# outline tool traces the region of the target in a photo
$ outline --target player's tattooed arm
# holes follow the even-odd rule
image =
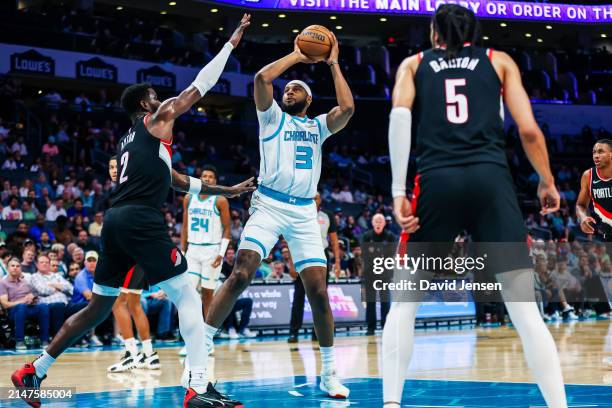
[[[327,115],[327,127],[333,134],[343,129],[353,115],[355,107],[352,93],[346,81],[338,64],[339,45],[335,35],[331,32],[332,49],[327,62],[330,67],[334,84],[338,106],[334,107]]]
[[[201,188],[198,194],[213,195],[221,195],[227,197],[236,197],[253,191],[257,188],[254,183],[254,177],[253,177],[233,186],[209,185],[205,183],[201,183]],[[191,184],[190,177],[172,170],[172,188],[179,192],[190,193]]]

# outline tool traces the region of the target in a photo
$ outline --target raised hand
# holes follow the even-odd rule
[[[293,53],[296,57],[298,62],[309,64],[313,64],[321,61],[324,59],[314,59],[302,53],[297,43],[298,37],[296,37],[294,41],[294,49]]]
[[[334,33],[330,31],[331,38],[331,49],[329,57],[325,60],[328,65],[333,63],[337,63],[338,62],[339,52],[339,44],[337,39]]]
[[[233,47],[236,48],[240,41],[243,35],[246,28],[250,25],[250,21],[251,15],[246,13],[245,13],[242,18],[238,26],[233,33],[229,40]]]

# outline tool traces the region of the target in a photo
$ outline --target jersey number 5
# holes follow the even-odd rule
[[[466,95],[457,92],[457,87],[462,87],[466,86],[466,81],[465,77],[460,79],[447,79],[445,82],[446,108],[446,114],[448,122],[455,124],[461,124],[466,123],[469,117],[468,106],[468,100]]]
[[[126,173],[127,166],[129,159],[129,152],[126,151],[121,157],[120,161],[121,163],[121,172],[119,180],[119,184],[121,184],[126,181],[128,180],[128,176],[124,174]]]

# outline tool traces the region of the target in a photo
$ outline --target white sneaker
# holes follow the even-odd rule
[[[228,332],[229,334],[229,338],[232,339],[239,339],[239,336],[235,329],[236,328],[230,328]]]
[[[602,360],[602,364],[603,364],[605,368],[612,370],[612,357],[607,357]]]
[[[183,357],[187,356],[187,353],[186,346],[184,346],[180,349],[179,354],[180,355],[178,356]]]
[[[580,318],[573,312],[575,311],[569,311],[568,316],[567,314],[567,319],[572,320],[577,320]]]
[[[121,358],[119,362],[115,364],[108,367],[107,370],[110,373],[119,373],[129,371],[133,369],[138,367],[138,361],[137,361],[140,357],[140,353],[136,356],[132,356],[129,351],[126,351],[124,355]]]
[[[330,375],[321,375],[320,387],[321,391],[325,392],[329,397],[334,398],[343,399],[348,398],[350,391],[348,388],[341,384],[341,383],[335,373],[335,372]]]
[[[224,330],[220,330],[216,337],[220,338],[221,339],[228,339],[229,337],[229,333],[226,331]]]
[[[142,353],[143,358],[142,363],[142,367],[138,368],[143,368],[149,370],[158,370],[162,367],[161,366],[160,360],[157,352],[155,350],[153,353],[149,355],[144,355],[146,354]]]
[[[102,347],[103,345],[103,344],[96,335],[92,335],[89,341],[89,345],[92,347]]]
[[[240,337],[249,338],[254,338],[258,336],[259,335],[255,332],[251,331],[247,328],[245,328],[239,335]]]

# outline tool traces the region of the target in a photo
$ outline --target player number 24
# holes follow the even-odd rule
[[[465,77],[460,79],[447,79],[445,82],[446,106],[446,114],[448,121],[454,124],[461,124],[466,123],[469,117],[468,106],[468,100],[466,95],[457,92],[457,87],[466,87],[466,81]]]
[[[191,231],[195,232],[199,232],[200,229],[204,230],[204,232],[208,232],[209,219],[201,218],[194,217],[192,220],[191,229]]]

